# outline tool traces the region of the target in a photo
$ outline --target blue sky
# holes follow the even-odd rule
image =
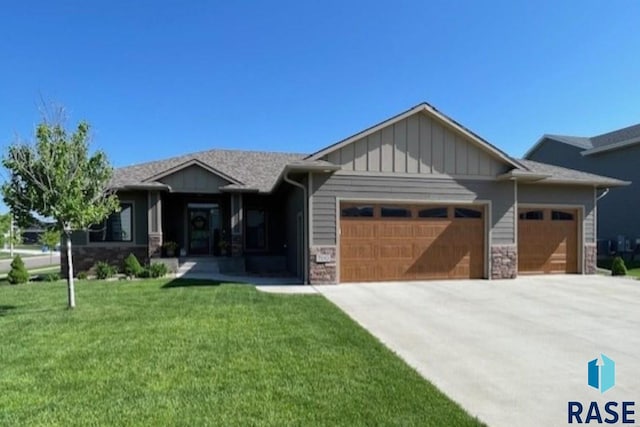
[[[544,133],[593,135],[640,122],[640,1],[396,1],[392,2],[358,1],[225,2],[217,1],[26,1],[4,4],[0,19],[0,140],[3,149],[17,134],[29,138],[39,118],[37,106],[40,97],[66,105],[71,124],[85,118],[93,125],[93,147],[104,149],[116,167],[205,149],[226,148],[312,152],[425,100],[514,156],[520,156]]]

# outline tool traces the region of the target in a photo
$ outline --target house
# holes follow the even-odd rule
[[[640,128],[640,124],[591,137],[582,137],[558,135],[543,135],[531,149],[525,154],[525,158],[533,160],[602,175],[613,176],[631,182],[629,186],[612,191],[606,195],[602,192],[597,194],[604,196],[598,201],[597,238],[603,241],[611,241],[618,242],[626,248],[634,247],[640,236],[640,224],[637,220],[637,214],[640,210]]]
[[[288,272],[309,283],[468,278],[510,278],[529,273],[595,273],[596,198],[600,189],[626,185],[623,181],[532,161],[514,159],[425,102],[350,137],[311,154],[211,150],[117,169],[111,184],[118,192],[123,209],[92,230],[74,233],[74,254],[78,270],[89,269],[96,260],[118,262],[131,252],[143,260],[163,256],[162,242],[177,242],[182,257],[216,258],[224,271]]]

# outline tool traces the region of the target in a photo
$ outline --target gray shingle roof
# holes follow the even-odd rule
[[[587,150],[591,149],[607,147],[607,146],[636,139],[640,139],[640,124],[636,124],[628,127],[591,137],[583,137],[563,135],[553,135],[547,134],[543,136],[546,138]]]
[[[635,125],[631,126],[614,131],[606,133],[590,138],[594,148],[598,147],[602,147],[608,145],[616,143],[630,140],[640,138],[640,123]]]
[[[134,185],[152,181],[153,177],[171,169],[193,160],[197,160],[229,177],[241,183],[241,185],[234,185],[234,188],[256,189],[261,192],[270,192],[276,183],[285,166],[289,163],[303,159],[307,154],[250,151],[232,150],[210,150],[175,157],[163,160],[149,162],[115,169],[111,183],[112,187],[123,187],[129,185]]]
[[[544,180],[548,182],[570,182],[578,184],[596,184],[602,186],[619,186],[628,185],[628,183],[614,178],[598,175],[576,170],[547,164],[521,158],[520,162],[531,172],[538,174],[550,175]]]

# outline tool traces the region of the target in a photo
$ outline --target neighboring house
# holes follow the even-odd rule
[[[111,185],[118,190],[123,209],[91,232],[77,232],[74,237],[77,270],[89,269],[97,260],[120,261],[131,251],[144,260],[163,255],[162,242],[177,241],[182,257],[217,257],[223,271],[289,273],[308,283],[467,278],[513,278],[519,273],[595,273],[596,194],[598,189],[626,185],[620,180],[513,158],[427,104],[422,104],[311,155],[262,152],[213,150],[117,169]]]
[[[624,241],[625,249],[631,249],[640,237],[640,224],[637,220],[637,216],[640,211],[640,124],[592,137],[583,137],[552,135],[545,135],[525,154],[525,158],[597,174],[612,176],[631,182],[630,186],[612,191],[598,201],[597,234],[598,239],[616,242]],[[603,194],[604,189],[597,194]]]

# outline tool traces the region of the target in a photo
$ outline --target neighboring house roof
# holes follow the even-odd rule
[[[609,177],[598,175],[576,170],[524,159],[518,160],[525,166],[530,174],[540,176],[546,176],[538,182],[548,183],[569,184],[573,183],[578,184],[593,185],[601,187],[608,187],[625,186],[630,184],[629,182]]]
[[[341,167],[320,158],[326,154],[344,146],[418,112],[425,112],[453,127],[483,148],[512,167],[511,171],[501,176],[502,179],[518,179],[550,183],[607,186],[628,185],[624,181],[531,161],[514,159],[477,135],[441,113],[429,104],[423,103],[392,118],[312,154],[232,150],[212,150],[193,153],[116,169],[110,186],[117,189],[146,190],[172,190],[169,186],[159,181],[165,177],[192,166],[198,166],[223,179],[227,184],[220,187],[221,191],[270,193],[280,183],[287,172],[299,172],[312,171],[333,172]],[[558,141],[586,148],[585,138],[553,136]]]
[[[636,124],[628,127],[602,134],[590,137],[544,134],[524,156],[526,158],[530,157],[545,141],[549,141],[566,144],[583,149],[581,155],[588,155],[613,150],[640,143],[640,124]]]
[[[234,184],[228,186],[230,190],[270,192],[277,182],[285,166],[292,162],[302,160],[306,154],[231,150],[209,150],[166,159],[116,169],[110,185],[117,188],[134,188],[140,185],[161,185],[154,180],[162,177],[194,164],[205,165],[207,170],[217,174]]]

